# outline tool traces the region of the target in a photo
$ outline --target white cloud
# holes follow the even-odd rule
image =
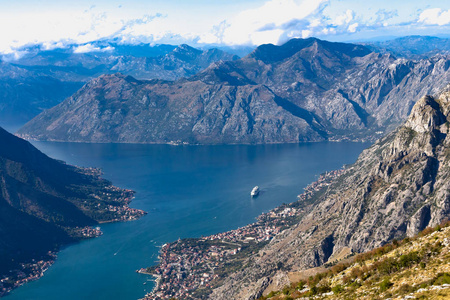
[[[42,44],[49,49],[60,46],[66,43],[87,43],[115,33],[124,26],[119,17],[108,15],[104,12],[95,13],[90,11],[85,12],[73,11],[41,11],[39,12],[25,12],[14,15],[9,15],[5,13],[0,13],[0,28],[9,28],[9,30],[2,30],[2,35],[0,39],[0,52],[8,51],[8,49],[15,49],[28,44]]]
[[[102,48],[98,47],[95,46],[89,43],[87,44],[74,47],[73,52],[74,53],[80,53],[99,52],[106,52],[114,50],[114,48],[110,46]]]
[[[227,26],[223,30],[220,36],[216,36],[218,42],[229,44],[253,44],[257,45],[263,43],[278,43],[284,34],[288,31],[292,31],[292,26],[298,21],[303,20],[317,12],[322,5],[329,0],[270,0],[258,8],[246,10],[240,13],[232,19],[226,21]],[[201,39],[200,42],[206,41],[206,39]],[[210,34],[207,39],[211,40]],[[305,31],[307,28],[303,28]]]
[[[356,32],[356,30],[359,24],[358,23],[354,23],[348,26],[348,31],[352,33]]]
[[[419,17],[419,22],[421,22],[428,25],[439,25],[441,26],[450,24],[450,9],[446,11],[441,9],[442,8],[434,8],[430,9],[427,9],[422,12]]]
[[[347,24],[351,22],[354,18],[355,13],[352,10],[348,9],[347,9],[345,13],[337,16],[333,21],[332,19],[332,24],[335,25],[339,26]]]
[[[129,0],[122,6],[96,3],[93,7],[87,0],[82,4],[72,3],[70,9],[67,3],[50,7],[39,5],[18,8],[12,13],[3,7],[0,0],[0,54],[9,53],[11,57],[25,45],[40,44],[42,49],[67,48],[75,44],[84,45],[73,51],[100,51],[90,44],[99,39],[114,38],[125,43],[159,43],[220,44],[232,45],[273,43],[280,44],[292,38],[316,36],[322,38],[333,39],[342,36],[346,38],[364,37],[369,32],[380,35],[397,35],[400,29],[407,28],[409,34],[421,34],[413,31],[419,28],[429,34],[435,33],[447,34],[450,21],[450,6],[434,0],[424,3],[419,0],[414,0],[408,4],[387,0],[378,0],[369,5],[357,0],[336,1],[326,0],[284,0],[244,1],[227,6],[223,1],[212,1],[207,6],[196,3],[188,4],[176,0],[156,1],[141,1]],[[430,31],[431,25],[435,31]],[[391,7],[387,11],[384,7]]]
[[[312,32],[311,30],[302,30],[302,36],[300,37],[305,38],[307,38],[311,36]]]

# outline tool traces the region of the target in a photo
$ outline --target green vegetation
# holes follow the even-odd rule
[[[383,292],[387,290],[392,286],[393,286],[393,283],[387,278],[386,278],[379,284],[380,288],[380,291]]]
[[[442,289],[433,289],[432,286],[441,286],[445,284],[450,284],[450,273],[447,271],[450,263],[450,251],[443,243],[447,245],[450,238],[450,221],[433,228],[427,228],[413,238],[406,238],[400,241],[394,240],[390,243],[371,251],[354,256],[346,261],[329,266],[327,271],[309,277],[307,281],[301,281],[287,286],[280,291],[273,291],[258,299],[262,300],[271,299],[276,300],[315,297],[322,299],[378,299],[402,297],[412,293],[416,299],[445,299],[450,296],[450,288]]]

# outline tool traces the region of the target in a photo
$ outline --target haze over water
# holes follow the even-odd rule
[[[88,299],[141,299],[153,286],[152,277],[135,273],[137,269],[156,264],[159,246],[180,238],[208,235],[237,228],[253,222],[258,215],[284,203],[296,201],[296,196],[322,172],[340,168],[345,164],[353,163],[361,151],[370,144],[364,143],[318,143],[277,145],[181,146],[129,144],[94,144],[35,142],[35,146],[48,155],[74,165],[101,167],[105,178],[112,181],[116,186],[131,189],[138,193],[130,206],[148,211],[148,215],[136,221],[101,225],[103,236],[66,247],[59,254],[56,263],[37,281],[26,284],[4,299],[10,300],[21,299],[69,300]],[[261,195],[255,199],[251,199],[250,192],[255,185],[261,186]]]

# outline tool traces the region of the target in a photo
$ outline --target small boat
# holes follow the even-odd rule
[[[256,186],[252,189],[251,194],[252,198],[253,197],[258,195],[259,193],[259,188],[260,187]]]

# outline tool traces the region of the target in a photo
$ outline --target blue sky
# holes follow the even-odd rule
[[[84,44],[100,39],[116,38],[125,43],[166,43],[175,44],[186,43],[196,46],[208,44],[239,45],[257,45],[265,43],[280,44],[291,38],[313,36],[334,41],[347,41],[368,39],[378,37],[411,35],[415,34],[426,35],[449,36],[450,22],[450,1],[437,0],[423,1],[411,0],[407,1],[393,0],[362,1],[352,0],[254,0],[129,0],[125,1],[109,0],[80,0],[76,1],[54,0],[0,0],[0,25],[2,29],[0,36],[0,53],[12,53],[24,45],[40,44],[44,48],[64,47],[69,44]],[[94,48],[88,44],[77,51],[88,51]]]

